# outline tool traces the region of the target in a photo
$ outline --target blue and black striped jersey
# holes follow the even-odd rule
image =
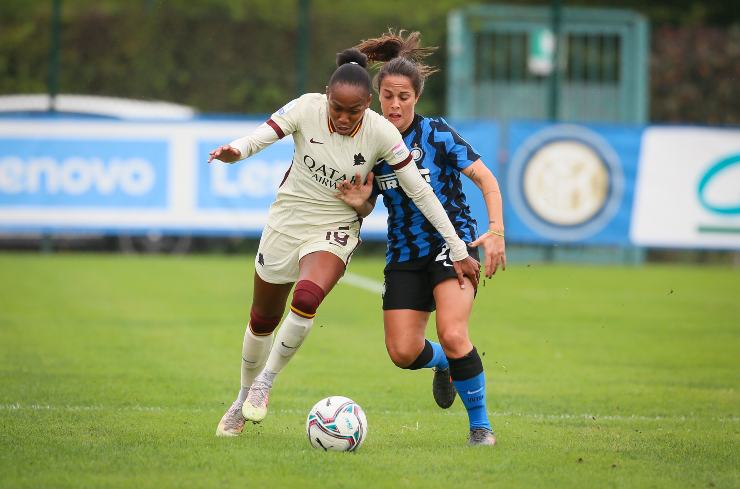
[[[459,173],[481,157],[443,118],[429,118],[417,115],[402,137],[422,175],[431,186],[445,209],[460,238],[467,243],[473,241],[477,234],[476,222],[472,216],[463,191]],[[406,262],[427,256],[445,242],[441,236],[401,188],[389,164],[383,160],[374,167],[373,196],[383,194],[383,201],[388,210],[388,238],[386,256],[387,265]]]

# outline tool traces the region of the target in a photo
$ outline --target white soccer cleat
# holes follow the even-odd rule
[[[270,382],[263,380],[258,377],[253,383],[249,390],[247,397],[242,407],[242,413],[244,418],[255,423],[259,423],[266,417],[270,391],[273,385]]]
[[[240,435],[244,429],[245,421],[244,417],[242,414],[242,403],[237,400],[230,407],[222,417],[217,427],[216,436],[225,437],[231,437]]]

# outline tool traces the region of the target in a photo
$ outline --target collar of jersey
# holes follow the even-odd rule
[[[354,137],[359,131],[361,127],[364,120],[364,115],[363,117],[357,124],[353,129],[347,136],[352,137]],[[329,133],[332,134],[337,131],[330,117],[327,116]]]
[[[412,122],[406,129],[402,134],[402,138],[404,138],[410,134],[410,133],[416,129],[423,117],[417,113],[414,118]]]

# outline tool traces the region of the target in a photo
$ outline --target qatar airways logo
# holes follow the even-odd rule
[[[331,189],[336,190],[338,184],[344,180],[347,180],[347,174],[328,165],[318,163],[310,155],[304,155],[303,162],[306,167],[310,171],[312,179],[322,185]],[[354,175],[348,180],[352,183],[354,183],[355,179]]]

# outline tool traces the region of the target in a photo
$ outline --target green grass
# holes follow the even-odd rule
[[[121,256],[0,254],[0,487],[152,487],[386,487],[609,488],[739,487],[740,273],[731,269],[661,266],[639,268],[529,265],[514,265],[480,288],[471,323],[471,336],[483,356],[488,378],[489,407],[500,443],[494,448],[466,448],[467,420],[459,399],[447,412],[436,408],[430,394],[431,372],[405,372],[392,366],[385,353],[379,296],[347,284],[339,284],[322,305],[312,333],[274,387],[268,419],[236,439],[216,439],[215,426],[238,389],[241,342],[251,294],[251,257],[138,258]],[[326,395],[349,395],[362,405],[369,419],[369,437],[356,454],[324,453],[310,447],[303,432],[307,408]],[[381,280],[381,259],[363,258],[352,261],[351,273]]]

